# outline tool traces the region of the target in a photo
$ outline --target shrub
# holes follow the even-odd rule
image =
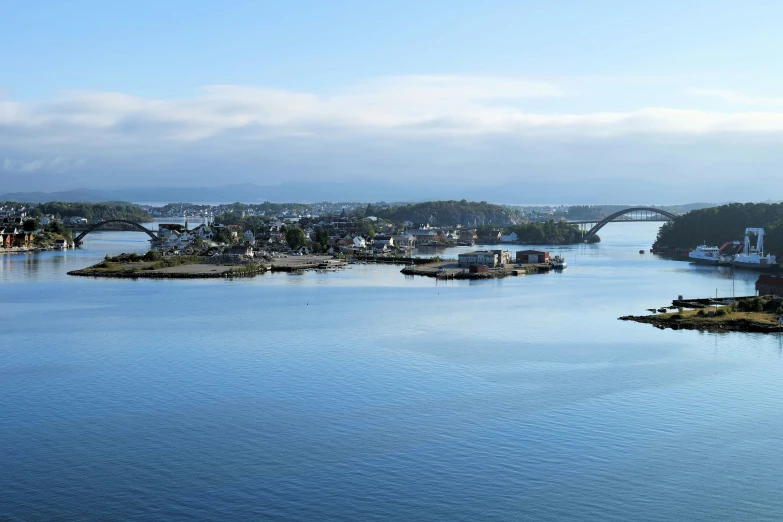
[[[756,300],[753,311],[758,312],[763,312],[764,310],[763,302],[760,300]]]
[[[766,300],[764,303],[764,309],[771,312],[776,310],[776,309],[781,307],[782,303],[780,299],[778,298],[773,298]]]
[[[696,314],[697,316],[702,317],[706,315],[704,309],[699,309],[697,313]]]
[[[728,315],[728,310],[727,312],[726,308],[718,308],[720,309],[716,310],[715,316],[718,317],[724,316]]]
[[[775,310],[775,314],[779,316],[783,315],[783,307],[779,307]]]
[[[681,314],[678,313],[671,316],[671,319],[676,320],[680,320],[683,318],[682,314]]]
[[[160,252],[152,250],[150,250],[142,257],[146,261],[157,261],[161,260],[163,256]]]

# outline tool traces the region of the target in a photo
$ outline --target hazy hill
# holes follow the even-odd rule
[[[37,191],[33,192],[17,192],[0,195],[0,201],[11,201],[31,203],[43,203],[56,201],[73,203],[78,202],[87,203],[104,202],[112,199],[103,194],[94,191],[83,189],[76,189],[76,190],[53,192],[50,193]]]

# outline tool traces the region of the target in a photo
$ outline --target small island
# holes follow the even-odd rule
[[[139,279],[190,279],[248,277],[266,273],[267,271],[301,273],[306,270],[327,271],[334,271],[345,267],[346,263],[343,259],[337,259],[330,255],[282,255],[256,257],[252,255],[235,253],[229,250],[210,255],[165,255],[158,251],[152,250],[143,255],[132,253],[112,257],[106,256],[103,261],[87,268],[71,271],[68,275],[78,276]]]
[[[708,332],[739,332],[772,333],[783,331],[783,327],[779,320],[783,314],[783,298],[769,295],[756,297],[742,297],[732,301],[716,301],[712,303],[707,299],[685,301],[679,300],[673,301],[672,311],[641,316],[622,316],[619,320],[650,324],[661,329],[684,329]],[[683,305],[696,308],[685,310]]]
[[[262,261],[234,254],[223,254],[215,256],[202,256],[198,255],[186,256],[163,256],[160,252],[150,251],[143,255],[134,254],[123,254],[112,257],[107,256],[104,260],[97,264],[83,269],[68,272],[68,275],[97,277],[120,278],[180,279],[233,277],[252,276],[263,273],[268,269]]]

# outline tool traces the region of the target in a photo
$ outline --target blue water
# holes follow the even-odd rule
[[[783,439],[783,342],[779,337],[658,330],[651,326],[617,321],[616,317],[669,303],[677,295],[753,294],[754,273],[696,266],[637,252],[649,248],[657,230],[654,224],[614,224],[602,230],[602,244],[553,249],[568,256],[566,272],[482,282],[441,281],[401,276],[400,267],[357,265],[340,273],[268,274],[250,280],[170,281],[103,280],[69,277],[64,272],[96,262],[106,254],[145,250],[144,234],[112,232],[90,234],[83,250],[0,258],[0,519],[16,520],[706,520],[780,520],[783,516],[781,443]]]

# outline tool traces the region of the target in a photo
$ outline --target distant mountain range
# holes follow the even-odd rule
[[[57,201],[62,202],[77,203],[95,203],[108,201],[112,200],[104,195],[88,190],[77,189],[77,190],[54,192],[47,193],[38,191],[34,192],[17,192],[4,194],[0,196],[0,201],[7,201],[31,203],[45,203]]]
[[[673,203],[677,196],[654,181],[635,181],[595,180],[577,186],[573,183],[556,180],[532,180],[474,187],[459,185],[459,178],[453,183],[429,182],[426,177],[416,182],[294,182],[275,185],[241,184],[229,184],[211,187],[151,187],[102,190],[82,189],[54,192],[14,192],[0,195],[0,201],[12,201],[36,203],[56,201],[69,202],[90,202],[123,201],[142,204],[160,204],[182,202],[208,204],[231,203],[235,202],[256,203],[267,201],[276,203],[291,202],[309,203],[326,201],[337,202],[417,202],[447,200],[485,201],[498,204],[589,204],[606,203],[609,194],[626,193],[638,194],[633,198],[621,198],[624,200],[639,203],[656,201]]]
[[[389,194],[389,188],[375,185],[364,190],[355,184],[341,183],[291,183],[272,186],[249,184],[225,185],[211,187],[163,187],[131,188],[108,190],[80,189],[55,192],[16,192],[0,195],[0,201],[11,201],[37,203],[56,201],[69,202],[91,202],[124,201],[136,203],[169,203],[180,202],[217,204],[238,202],[249,203],[257,203],[266,201],[277,202],[363,201],[377,201],[380,194]],[[410,196],[410,191],[396,189],[393,194],[398,197]]]

